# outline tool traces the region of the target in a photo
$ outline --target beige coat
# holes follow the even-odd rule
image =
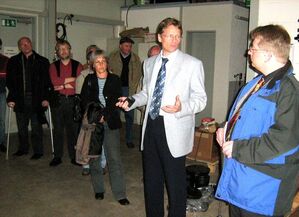
[[[136,54],[132,52],[131,54],[131,58],[129,64],[129,95],[132,95],[136,93],[137,87],[140,80],[142,74],[141,70],[142,70],[140,59],[137,54]],[[109,67],[112,73],[113,73],[119,76],[120,77],[121,76],[122,68],[122,61],[120,57],[120,51],[118,50],[113,52],[112,52],[109,57]]]

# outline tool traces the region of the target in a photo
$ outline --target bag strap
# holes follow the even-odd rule
[[[60,60],[55,61],[54,63],[56,67],[57,77],[60,77]]]

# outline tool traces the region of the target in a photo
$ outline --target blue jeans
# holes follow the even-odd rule
[[[126,129],[126,141],[127,143],[131,143],[132,141],[132,128],[134,120],[134,110],[130,110],[132,111],[123,112],[125,113]],[[127,97],[129,94],[129,88],[127,87],[122,87],[122,95]]]
[[[112,191],[114,196],[116,200],[118,200],[126,198],[126,190],[124,174],[123,169],[123,165],[121,160],[120,149],[120,133],[119,129],[114,130],[110,130],[105,123],[105,131],[103,147],[104,147],[109,173],[110,182]],[[90,167],[91,179],[93,187],[95,193],[100,193],[105,192],[104,188],[104,184],[103,169],[100,165],[101,159],[101,155],[99,158],[91,159],[89,163]]]
[[[5,142],[5,126],[6,104],[6,92],[2,92],[1,94],[0,92],[0,144],[4,144]]]

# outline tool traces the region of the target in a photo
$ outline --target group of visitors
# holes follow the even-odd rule
[[[186,173],[185,169],[186,155],[191,152],[193,145],[195,121],[195,115],[204,109],[207,103],[207,98],[204,85],[204,69],[201,61],[179,50],[183,33],[181,22],[173,18],[166,18],[158,24],[156,33],[158,45],[152,47],[149,51],[148,58],[141,64],[140,58],[132,50],[133,40],[127,36],[119,40],[119,49],[108,56],[97,45],[89,45],[86,50],[86,62],[84,66],[72,58],[70,42],[64,40],[58,41],[55,48],[58,60],[50,64],[48,60],[33,50],[30,38],[22,36],[18,41],[19,53],[9,59],[0,54],[0,100],[1,104],[0,135],[0,151],[6,151],[4,131],[6,86],[8,90],[6,100],[8,107],[15,111],[19,138],[19,146],[15,156],[23,156],[29,153],[29,140],[32,144],[33,151],[32,160],[37,160],[44,156],[42,124],[45,122],[44,113],[51,105],[54,131],[54,156],[49,165],[54,168],[62,163],[64,139],[64,131],[71,164],[78,165],[75,148],[79,129],[85,124],[74,120],[74,108],[77,102],[75,97],[79,95],[82,116],[90,104],[97,101],[102,107],[102,111],[95,124],[103,126],[103,140],[98,144],[102,147],[96,157],[91,157],[88,164],[83,165],[83,175],[90,174],[96,200],[103,200],[105,192],[103,175],[108,167],[112,193],[121,206],[130,204],[126,192],[125,175],[121,158],[120,144],[121,110],[125,113],[126,144],[129,149],[134,148],[132,132],[135,108],[143,108],[143,117],[141,145],[143,164],[145,208],[147,217],[164,217],[164,185],[167,189],[168,203],[168,217],[186,217]],[[299,84],[294,75],[292,64],[289,59],[290,43],[290,36],[281,25],[268,25],[255,28],[250,34],[251,43],[248,52],[250,66],[257,72],[257,76],[242,88],[230,112],[228,120],[217,131],[217,140],[224,155],[224,166],[215,196],[230,203],[230,217],[283,216],[290,210],[292,201],[297,190],[299,175],[299,116]],[[31,141],[28,132],[29,121],[31,125]]]

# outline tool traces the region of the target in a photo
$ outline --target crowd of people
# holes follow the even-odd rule
[[[90,175],[95,198],[103,201],[105,192],[103,175],[108,167],[111,187],[114,198],[122,205],[130,205],[126,192],[125,175],[121,158],[120,129],[122,125],[119,112],[124,112],[125,120],[125,143],[128,148],[134,148],[132,133],[135,108],[142,108],[142,134],[140,147],[142,152],[145,207],[146,217],[164,217],[164,185],[167,189],[168,205],[168,217],[186,217],[187,186],[185,165],[187,154],[191,152],[193,146],[195,122],[195,115],[206,107],[207,99],[204,83],[204,71],[203,62],[179,50],[183,33],[182,23],[174,18],[166,18],[157,25],[157,44],[149,49],[147,58],[142,64],[139,57],[132,50],[133,40],[127,36],[119,40],[119,49],[107,56],[97,45],[89,45],[86,50],[86,64],[82,64],[72,58],[71,45],[67,40],[58,40],[55,49],[59,59],[50,64],[48,60],[33,50],[31,39],[25,36],[20,38],[17,43],[20,53],[10,58],[0,55],[0,151],[6,151],[5,140],[5,116],[6,104],[16,113],[19,143],[18,150],[12,155],[17,156],[28,155],[31,141],[33,153],[31,160],[37,160],[44,156],[42,124],[46,121],[44,113],[51,106],[54,130],[53,151],[54,156],[48,166],[57,167],[62,163],[64,144],[67,144],[68,154],[71,163],[78,166],[75,149],[80,128],[89,132],[89,142],[97,143],[99,152],[89,158],[89,162],[83,165],[82,175]],[[258,73],[256,77],[242,88],[230,112],[228,120],[217,131],[217,140],[224,155],[224,166],[215,196],[230,203],[230,217],[283,216],[290,211],[292,202],[298,188],[299,172],[299,112],[299,84],[294,75],[292,64],[289,59],[290,43],[290,36],[282,26],[276,25],[259,26],[250,33],[251,44],[248,50],[249,65]],[[89,120],[89,106],[96,101],[101,106],[93,129],[99,126],[104,130],[87,131],[86,123],[74,119],[78,95],[81,118]],[[30,141],[28,128],[31,124]],[[63,139],[66,131],[66,143]]]
[[[68,155],[71,163],[77,166],[81,165],[76,161],[76,147],[78,134],[81,126],[81,121],[74,120],[76,99],[79,95],[80,101],[80,107],[84,110],[90,102],[100,102],[104,109],[104,115],[99,121],[104,127],[104,139],[99,157],[90,159],[89,163],[83,165],[82,175],[91,175],[92,184],[94,188],[96,199],[104,199],[104,182],[103,176],[108,168],[111,182],[111,188],[116,200],[122,205],[131,204],[127,198],[123,167],[120,150],[120,129],[122,125],[120,117],[120,109],[115,105],[119,97],[127,94],[129,83],[124,86],[118,74],[122,75],[122,79],[132,77],[132,73],[137,74],[131,91],[136,88],[140,79],[141,65],[139,57],[132,52],[133,39],[121,37],[118,55],[122,55],[122,47],[126,44],[125,54],[129,58],[127,62],[121,63],[113,73],[108,65],[108,58],[103,51],[97,45],[89,45],[86,50],[86,58],[87,62],[84,66],[72,58],[71,45],[68,41],[64,40],[57,41],[55,49],[58,60],[50,64],[47,58],[43,57],[33,50],[31,38],[25,36],[18,39],[18,47],[20,51],[17,55],[8,58],[1,54],[1,106],[5,107],[1,111],[1,142],[0,147],[1,151],[6,152],[5,135],[5,113],[6,103],[16,114],[19,143],[18,149],[13,155],[17,157],[28,155],[31,141],[33,152],[30,160],[37,160],[44,156],[43,143],[43,129],[42,124],[46,122],[45,111],[51,106],[53,126],[53,159],[49,162],[49,167],[57,167],[62,163],[64,144],[67,144]],[[132,133],[133,117],[127,121],[132,125],[128,128],[129,138],[127,144],[129,148],[134,147],[132,140]],[[130,60],[132,54],[132,61],[137,64],[132,72]],[[64,141],[64,133],[66,133],[66,141]],[[31,131],[29,135],[29,122]],[[6,87],[8,91],[6,98]]]

